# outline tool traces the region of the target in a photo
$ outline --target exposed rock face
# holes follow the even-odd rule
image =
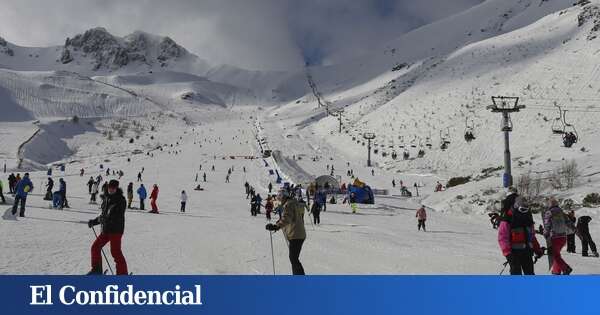
[[[0,39],[0,52],[9,56],[14,56],[14,52],[10,47],[9,49],[8,44],[1,36]]]
[[[75,53],[84,57],[91,57],[94,61],[93,70],[106,69],[117,69],[135,63],[139,63],[151,65],[157,64],[164,67],[170,61],[187,55],[188,53],[184,48],[178,45],[170,38],[156,36],[142,32],[135,32],[123,38],[116,37],[112,35],[104,28],[95,28],[89,30],[82,34],[77,35],[71,39],[67,38],[62,54],[60,59],[62,63],[69,63],[76,59]]]
[[[579,27],[580,27],[591,21],[594,24],[587,38],[588,40],[592,40],[596,38],[597,34],[600,29],[600,7],[593,5],[584,6],[583,11],[579,14],[578,19],[578,23]]]

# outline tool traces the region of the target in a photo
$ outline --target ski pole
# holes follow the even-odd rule
[[[102,247],[101,249],[101,253],[102,251],[103,256],[106,261],[110,271],[111,271],[111,274],[114,275],[114,273],[111,266],[103,249]],[[92,229],[94,234],[95,235],[97,239],[98,237],[98,236],[96,232],[94,227],[92,225]]]
[[[270,238],[271,251],[272,257],[273,274],[275,277],[276,273],[275,268],[274,256],[273,247],[273,243],[272,236],[273,232],[269,232]]]
[[[508,264],[508,261],[507,261],[503,263],[503,267],[499,275],[502,275],[504,272]]]

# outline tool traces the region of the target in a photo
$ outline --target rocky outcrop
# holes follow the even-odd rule
[[[111,34],[104,28],[94,28],[72,38],[66,40],[60,60],[63,63],[69,63],[80,56],[83,58],[91,58],[94,62],[93,70],[106,69],[114,70],[128,65],[137,63],[140,64],[167,66],[169,61],[186,56],[188,52],[168,37],[161,37],[138,31],[123,38],[116,37]]]
[[[7,41],[0,37],[0,53],[5,54],[12,57],[13,55],[14,57],[14,52],[10,47],[9,49]]]

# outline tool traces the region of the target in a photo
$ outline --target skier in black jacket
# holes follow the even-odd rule
[[[577,229],[577,233],[581,241],[582,245],[582,256],[587,257],[588,255],[588,245],[592,252],[592,256],[598,257],[599,255],[597,251],[596,245],[592,239],[589,230],[589,222],[593,219],[589,216],[582,216],[578,218]]]
[[[102,227],[100,235],[98,235],[91,248],[91,271],[87,274],[103,274],[101,250],[110,241],[110,250],[115,262],[117,275],[128,275],[127,263],[122,253],[121,246],[121,242],[124,231],[125,220],[126,200],[117,180],[111,180],[108,185],[108,193],[105,197],[102,207],[102,214],[95,219],[89,220],[88,225],[91,228],[96,225],[101,224]]]

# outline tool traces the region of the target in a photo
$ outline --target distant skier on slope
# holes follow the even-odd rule
[[[282,228],[289,243],[289,257],[292,267],[292,271],[293,275],[304,275],[305,273],[304,269],[299,259],[303,244],[306,238],[306,233],[304,225],[304,212],[305,206],[296,200],[291,198],[289,194],[286,190],[281,190],[278,195],[278,198],[283,208],[283,216],[274,224],[268,223],[265,228],[270,231],[276,231]]]
[[[523,199],[519,197],[514,203],[513,207],[501,213],[501,222],[498,231],[498,242],[501,250],[507,261],[510,266],[510,271],[511,275],[534,275],[534,262],[532,257],[535,252],[536,259],[543,255],[543,250],[540,246],[535,236],[535,229],[532,214]]]
[[[91,175],[87,183],[88,188],[88,192],[90,195],[92,191],[92,187],[95,181],[94,180],[92,176]]]
[[[90,204],[96,204],[96,197],[99,191],[99,184],[101,184],[97,181],[93,183],[92,187],[90,200]]]
[[[130,182],[127,187],[127,207],[128,209],[132,209],[133,195],[133,184],[134,183]]]
[[[46,184],[46,192],[44,200],[45,200],[49,201],[53,199],[53,195],[52,190],[54,186],[54,182],[52,178],[49,177]]]
[[[150,196],[152,210],[148,212],[158,214],[159,212],[158,207],[156,203],[158,197],[159,191],[158,185],[156,184],[154,184],[153,189]]]
[[[188,197],[184,189],[181,193],[180,197],[181,205],[180,212],[185,213],[186,209],[186,205],[187,203]]]
[[[91,247],[91,270],[87,275],[99,275],[103,274],[101,250],[110,241],[110,250],[115,262],[117,275],[128,275],[127,263],[121,249],[122,236],[124,232],[125,220],[126,201],[122,191],[119,187],[119,182],[116,180],[111,180],[108,185],[108,194],[106,197],[106,201],[103,205],[101,215],[94,219],[88,221],[88,226],[91,228],[96,225],[101,224],[102,228],[100,233],[94,242]]]
[[[3,201],[0,203],[5,204],[6,202],[5,198],[3,194],[3,186],[1,178],[0,181],[0,199]]]
[[[138,182],[142,182],[142,173],[140,172],[138,172],[137,179]]]
[[[143,184],[140,184],[139,188],[137,189],[137,193],[139,198],[140,206],[140,210],[145,210],[145,207],[144,202],[147,197],[147,193],[146,189]]]
[[[417,218],[418,222],[418,230],[420,231],[422,227],[423,229],[423,231],[426,232],[426,228],[425,224],[427,217],[426,210],[424,205],[423,205],[418,209],[417,209],[415,217]]]
[[[24,218],[25,212],[26,200],[29,192],[33,191],[34,187],[29,177],[29,173],[25,173],[23,178],[16,183],[15,190],[15,195],[14,202],[12,210],[12,215],[16,215],[19,204],[20,202],[20,211],[19,216]],[[17,177],[18,179],[18,174]]]

